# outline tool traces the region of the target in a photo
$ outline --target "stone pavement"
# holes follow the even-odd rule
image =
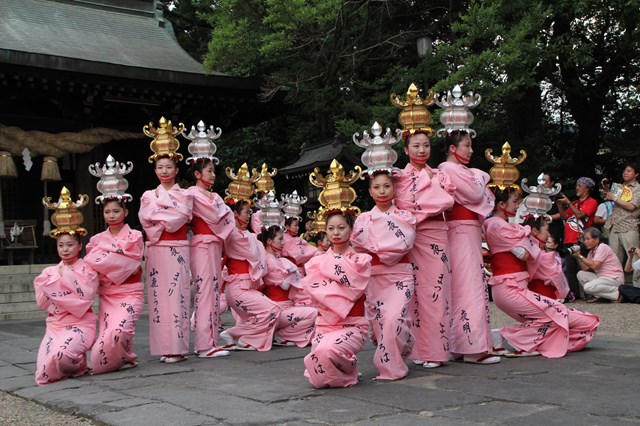
[[[370,425],[451,425],[461,426],[478,424],[535,425],[628,425],[640,422],[640,406],[638,402],[640,367],[640,339],[607,335],[597,336],[585,351],[554,360],[538,357],[502,360],[500,364],[489,366],[453,363],[432,371],[412,365],[408,378],[394,382],[376,382],[371,380],[376,374],[372,364],[373,347],[369,344],[359,357],[363,378],[357,386],[345,389],[313,389],[304,377],[302,359],[308,352],[308,348],[275,347],[271,352],[233,352],[228,358],[200,359],[194,356],[181,363],[166,366],[148,355],[148,319],[144,317],[139,323],[135,350],[140,356],[139,367],[121,372],[68,380],[42,387],[36,387],[33,379],[37,349],[44,331],[44,321],[0,321],[0,390],[63,411],[89,417],[100,423],[118,425],[206,425],[279,424],[290,425],[345,424]]]

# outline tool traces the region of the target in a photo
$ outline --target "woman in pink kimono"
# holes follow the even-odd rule
[[[317,249],[311,245],[304,239],[298,236],[299,228],[299,219],[295,217],[286,217],[285,222],[284,246],[280,255],[289,260],[298,266],[301,275],[305,274],[305,265],[308,260],[315,256]],[[290,292],[290,296],[296,306],[309,306],[310,300],[305,291],[294,287]]]
[[[496,188],[494,192],[496,199],[494,215],[483,224],[486,239],[492,253],[491,262],[493,276],[490,281],[494,303],[504,312],[521,324],[501,328],[494,338],[497,349],[504,347],[502,339],[516,349],[505,356],[524,356],[541,355],[551,358],[563,357],[567,352],[582,350],[594,336],[600,321],[598,316],[568,308],[563,304],[530,291],[527,286],[530,278],[527,269],[527,262],[537,262],[540,256],[540,248],[529,239],[530,227],[509,223],[506,219],[515,215],[519,193],[511,188],[501,190]]]
[[[481,224],[494,208],[494,196],[486,186],[490,179],[488,174],[478,169],[467,167],[473,153],[471,136],[467,131],[461,130],[445,131],[444,144],[447,160],[440,165],[438,169],[446,174],[455,188],[454,197],[455,203],[452,209],[445,213],[450,248],[451,282],[451,334],[450,349],[454,357],[460,357],[463,362],[479,364],[493,364],[500,362],[500,357],[487,354],[491,348],[488,287],[483,274],[482,237]]]
[[[144,192],[139,212],[139,218],[146,235],[146,257],[145,272],[148,291],[150,348],[151,355],[161,355],[160,361],[168,364],[184,361],[189,350],[189,321],[190,295],[189,242],[187,238],[187,225],[192,220],[193,197],[189,192],[180,188],[175,182],[178,171],[174,157],[160,156],[155,161],[155,172],[161,184],[155,189]]]
[[[267,271],[263,278],[265,286],[263,293],[270,299],[277,303],[282,310],[278,322],[274,338],[274,345],[281,346],[293,346],[304,347],[309,344],[314,334],[317,315],[317,310],[311,307],[295,306],[289,297],[290,288],[302,288],[301,279],[297,266],[287,259],[280,256],[284,242],[283,232],[278,226],[272,226],[261,233],[260,238],[266,249]]]
[[[525,218],[523,225],[530,227],[531,231],[530,238],[533,244],[538,245],[541,250],[537,262],[527,262],[528,271],[531,279],[528,286],[529,290],[551,299],[564,301],[570,290],[567,280],[562,268],[561,259],[555,251],[549,251],[546,249],[548,240],[550,235],[549,230],[549,223],[542,215],[537,218],[530,216]]]
[[[144,308],[144,296],[141,264],[144,248],[144,244],[141,232],[130,228],[124,221],[128,214],[125,202],[114,198],[102,198],[103,217],[108,225],[108,229],[92,237],[86,249],[85,261],[99,273],[100,285],[99,289],[100,333],[91,351],[91,361],[94,375],[137,366],[137,355],[132,351],[136,325]]]
[[[357,354],[363,349],[368,333],[368,322],[364,315],[365,292],[371,275],[371,255],[356,253],[350,245],[350,236],[352,228],[351,214],[338,211],[328,215],[326,225],[327,232],[333,245],[324,255],[311,258],[305,266],[307,275],[303,278],[302,282],[312,301],[312,305],[319,311],[316,326],[316,334],[312,341],[312,350],[304,359],[305,375],[314,388],[337,387],[348,387],[357,384],[359,376]]]
[[[64,223],[57,223],[55,214],[51,219],[58,228],[49,233],[56,241],[57,252],[61,260],[57,265],[48,267],[34,280],[35,295],[37,305],[48,313],[46,321],[46,331],[37,355],[35,380],[38,385],[44,385],[68,378],[81,376],[88,372],[86,353],[95,342],[97,316],[93,312],[91,307],[99,284],[97,272],[78,257],[83,245],[78,237],[85,234],[86,230],[80,227],[81,217],[77,212],[77,204],[70,201],[68,189],[63,188],[60,200],[57,204],[52,204],[49,199],[42,200],[47,207],[56,209],[64,219]],[[82,205],[86,205],[86,195],[85,199]]]
[[[413,268],[407,255],[412,248],[415,240],[416,219],[411,213],[399,209],[392,203],[394,195],[394,185],[391,176],[386,172],[380,172],[371,176],[369,192],[376,204],[372,210],[361,214],[356,220],[351,238],[351,243],[356,251],[370,254],[372,258],[371,280],[367,289],[366,306],[366,315],[371,324],[376,348],[373,363],[379,373],[375,380],[394,380],[404,378],[408,373],[408,368],[404,361],[411,353],[414,342],[411,328],[410,305],[414,289]]]
[[[195,285],[193,324],[194,328],[195,350],[200,358],[211,358],[229,355],[228,351],[219,348],[217,342],[218,330],[220,326],[219,318],[221,288],[222,284],[222,257],[223,243],[235,228],[235,220],[231,211],[219,195],[209,190],[215,181],[214,163],[210,158],[200,158],[195,160],[191,166],[191,173],[196,183],[187,190],[193,198],[193,217],[190,224],[193,235],[190,242],[190,263],[192,275],[192,281]]]
[[[427,165],[431,150],[429,138],[425,132],[417,131],[413,133],[405,132],[403,136],[406,142],[404,150],[409,157],[409,162],[401,174],[395,180],[394,202],[398,208],[410,212],[417,219],[416,236],[413,249],[407,254],[413,266],[416,279],[411,311],[415,341],[411,357],[416,364],[420,364],[427,368],[437,368],[450,359],[450,346],[449,325],[451,320],[450,303],[450,287],[451,265],[446,223],[442,214],[454,205],[453,192],[455,188],[444,173]]]
[[[236,325],[224,331],[219,335],[225,342],[224,348],[229,350],[266,351],[271,349],[274,336],[282,310],[278,304],[267,297],[260,290],[263,286],[262,278],[266,271],[266,253],[262,243],[258,240],[256,235],[248,231],[247,227],[250,221],[251,210],[248,200],[233,201],[230,206],[234,216],[236,226],[225,241],[224,248],[226,259],[227,272],[224,278],[225,283],[224,290],[227,302],[232,310],[236,319]]]

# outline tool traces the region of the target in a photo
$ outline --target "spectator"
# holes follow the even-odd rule
[[[559,213],[558,205],[554,204],[548,212],[547,214],[552,218],[552,222],[549,225],[549,231],[550,235],[554,237],[555,240],[559,242],[562,240],[564,232],[564,225]],[[544,183],[544,188],[553,188],[556,183],[556,179],[550,173],[543,173]],[[559,196],[563,195],[560,192]]]
[[[594,298],[587,299],[587,303],[609,301],[618,301],[619,297],[618,287],[624,283],[624,275],[621,264],[612,249],[606,244],[601,242],[601,232],[595,228],[588,228],[584,233],[584,243],[589,252],[586,258],[578,252],[573,255],[577,260],[582,270],[578,272],[577,277],[586,294]]]
[[[606,221],[611,214],[613,210],[614,202],[606,200],[606,193],[610,191],[611,181],[606,178],[602,180],[600,186],[601,186],[600,191],[601,197],[604,201],[598,205],[598,207],[594,217],[594,224],[602,233],[603,242],[608,243],[609,232],[604,225]]]
[[[624,272],[630,272],[640,270],[640,259],[632,262],[633,257],[640,257],[640,250],[636,247],[631,247],[628,252],[627,256],[627,260],[624,268]]]
[[[565,196],[555,201],[558,206],[560,219],[565,220],[563,245],[566,247],[578,244],[579,238],[584,230],[592,226],[595,214],[597,210],[597,203],[595,199],[591,197],[591,192],[595,186],[595,182],[590,177],[582,177],[577,180],[576,187],[576,193],[578,200],[572,202]],[[566,261],[566,274],[570,289],[577,297],[582,293],[581,288],[577,280],[578,263],[576,262],[575,258],[567,256]],[[565,211],[564,206],[568,206]]]
[[[631,247],[638,247],[640,244],[638,233],[638,226],[640,222],[640,208],[640,188],[637,181],[638,175],[638,166],[632,164],[628,164],[623,171],[623,176],[624,186],[621,192],[615,191],[610,191],[605,194],[605,199],[614,202],[614,206],[611,216],[606,220],[605,227],[609,233],[609,244],[621,263],[623,263],[625,254]],[[635,270],[633,274],[633,286],[640,286],[640,270]],[[639,259],[635,255],[632,260]]]

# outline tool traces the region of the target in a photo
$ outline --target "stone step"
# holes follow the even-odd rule
[[[32,282],[25,282],[21,283],[6,284],[0,283],[0,294],[4,294],[28,292],[34,292],[34,287]]]
[[[30,302],[35,304],[35,294],[33,291],[29,292],[23,292],[0,293],[0,312],[4,311],[3,304],[23,302]]]
[[[35,320],[40,319],[44,320],[47,316],[46,312],[40,310],[36,311],[28,311],[22,312],[4,313],[0,312],[0,321],[9,320]]]
[[[4,275],[0,275],[0,292],[2,292],[3,287],[7,285],[20,284],[32,284],[34,280],[39,274],[33,274],[29,273],[27,274]]]
[[[0,282],[3,282],[3,276],[8,276],[25,274],[29,274],[38,275],[47,267],[53,265],[47,264],[36,264],[34,265],[8,265],[0,266]]]

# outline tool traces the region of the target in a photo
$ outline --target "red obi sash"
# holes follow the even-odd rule
[[[248,261],[244,260],[240,260],[226,257],[226,265],[228,270],[228,274],[230,275],[249,274],[250,265]]]
[[[445,216],[447,221],[461,220],[479,220],[477,213],[473,212],[461,204],[455,203],[452,208],[451,211],[445,212]]]
[[[539,279],[535,279],[530,281],[528,285],[528,289],[533,292],[534,292],[551,299],[556,299],[555,291],[552,286],[545,285],[543,280]]]
[[[492,253],[490,264],[492,272],[494,276],[504,275],[527,271],[525,262],[519,259],[511,252]]]
[[[286,259],[290,260],[294,265],[299,266],[295,259],[289,256],[282,256]]]
[[[347,317],[351,316],[356,317],[363,317],[365,313],[364,305],[365,299],[365,295],[362,295],[354,304],[347,316]]]
[[[263,293],[273,301],[280,302],[289,300],[289,291],[285,290],[278,286],[268,285],[263,292]]]
[[[163,231],[159,239],[160,240],[162,241],[167,240],[174,240],[172,241],[181,240],[186,240],[187,238],[187,226],[185,223],[181,228],[174,232]]]
[[[383,264],[380,260],[377,254],[371,253],[370,253],[372,260],[371,264],[372,266],[381,265]],[[405,263],[410,263],[410,262],[407,255],[405,255],[398,263],[398,264]]]
[[[436,215],[428,217],[426,220],[429,221],[444,221],[445,219],[443,214],[441,213]]]
[[[204,220],[197,216],[193,216],[191,223],[190,223],[193,233],[197,235],[214,235],[213,231],[210,228]]]
[[[140,267],[136,272],[127,278],[122,284],[132,284],[141,282],[142,273],[142,269]]]

